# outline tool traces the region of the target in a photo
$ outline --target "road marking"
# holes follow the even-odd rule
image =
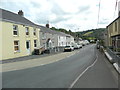
[[[93,67],[95,63],[96,63],[98,59],[98,55],[96,53],[96,58],[94,62],[92,63],[94,64],[92,64],[85,69],[73,82],[70,86],[68,90],[71,90],[76,83],[80,78],[89,68]]]

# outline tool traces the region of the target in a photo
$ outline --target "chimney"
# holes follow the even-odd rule
[[[18,15],[23,16],[24,16],[24,14],[22,10],[19,10]]]
[[[46,24],[46,27],[49,28],[49,24]]]

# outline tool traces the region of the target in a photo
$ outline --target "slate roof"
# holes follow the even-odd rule
[[[3,21],[13,22],[21,24],[30,25],[36,25],[34,23],[24,17],[12,12],[5,10],[0,8],[0,14],[2,14],[2,18],[1,16],[0,19],[1,17]]]
[[[34,23],[24,17],[12,12],[5,10],[0,8],[0,19],[2,19],[2,21],[6,21],[11,22],[22,24],[29,25],[36,26],[41,29],[39,30],[42,32],[54,34],[65,36],[71,36],[71,35],[63,33],[64,32],[55,31],[43,26],[34,24]],[[1,17],[1,15],[2,15],[2,16]]]
[[[63,36],[71,36],[71,35],[63,33],[63,32],[56,31],[52,30],[49,28],[42,26],[38,25],[40,28],[40,32],[48,33],[55,34]]]
[[[107,27],[108,27],[112,24],[117,20],[120,19],[120,16],[117,17],[117,18],[110,23]]]

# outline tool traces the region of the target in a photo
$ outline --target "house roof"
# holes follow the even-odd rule
[[[56,31],[52,30],[49,28],[39,25],[37,26],[40,27],[40,32],[48,33],[55,34],[63,36],[71,36],[71,35],[63,33],[63,32]]]
[[[5,10],[0,8],[0,18],[2,21],[6,21],[11,22],[22,24],[35,26],[41,29],[40,31],[43,32],[48,33],[55,34],[63,36],[71,36],[71,35],[63,33],[63,32],[56,31],[52,30],[49,28],[39,25],[37,25],[32,22],[24,17],[12,12]]]
[[[0,17],[2,20],[3,21],[13,22],[16,23],[28,25],[36,25],[34,23],[24,17],[12,12],[5,10],[0,8],[0,13],[2,13],[2,16]]]
[[[117,20],[120,19],[120,16],[113,21],[106,27],[108,27],[112,24]]]

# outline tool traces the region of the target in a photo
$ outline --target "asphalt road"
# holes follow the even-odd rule
[[[85,87],[92,88],[116,88],[118,87],[117,82],[116,73],[112,66],[110,66],[110,64],[104,60],[104,56],[95,49],[95,45],[89,45],[85,47],[81,49],[80,48],[80,52],[74,55],[64,59],[65,60],[60,60],[60,61],[45,65],[31,68],[20,70],[5,72],[2,73],[2,83],[3,88],[68,88],[73,84],[72,88],[87,88]],[[94,63],[95,59],[96,60],[98,61],[90,68],[84,73],[83,73],[87,67]],[[76,78],[78,78],[78,79],[75,83]],[[78,77],[81,75],[81,76],[79,79]],[[96,57],[98,54],[98,58]]]

